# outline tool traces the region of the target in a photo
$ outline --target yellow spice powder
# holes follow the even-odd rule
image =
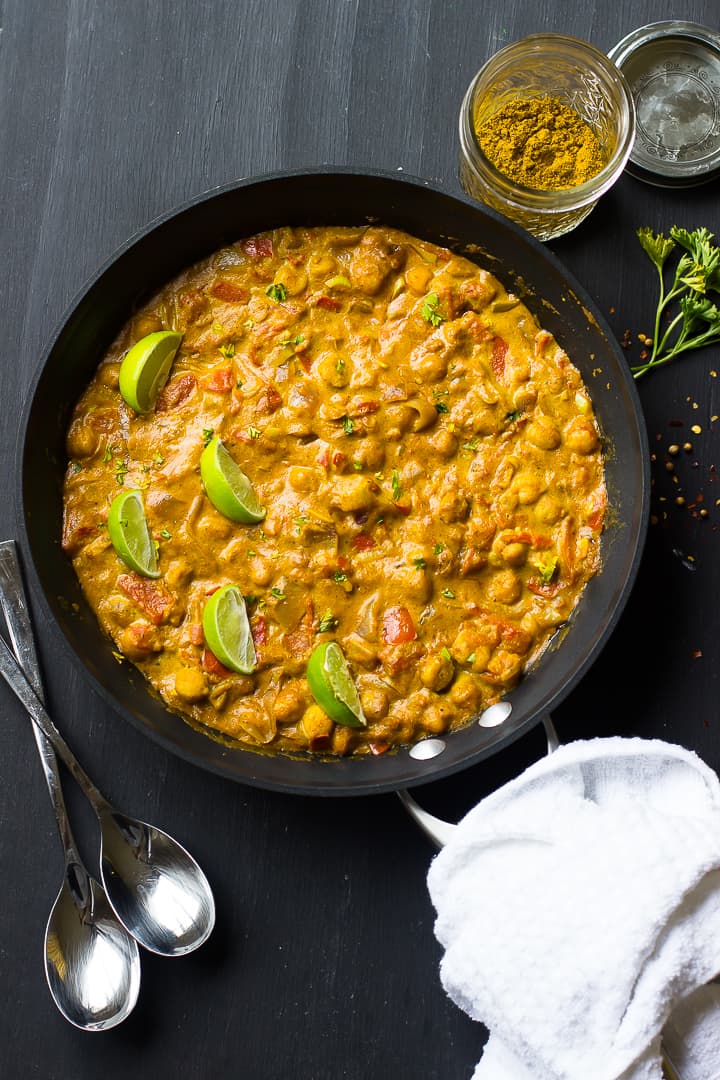
[[[523,186],[543,190],[558,190],[570,188],[589,180],[599,172],[606,163],[606,158],[596,135],[586,121],[571,107],[551,96],[533,98],[514,98],[475,128],[481,149],[496,168],[512,181]]]

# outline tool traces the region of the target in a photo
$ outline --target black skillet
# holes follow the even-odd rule
[[[360,795],[406,788],[440,778],[481,761],[529,730],[558,705],[593,663],[614,628],[632,586],[643,547],[648,519],[649,464],[644,423],[634,384],[621,350],[584,290],[545,247],[504,218],[470,200],[442,193],[420,180],[340,169],[306,171],[240,181],[202,196],[157,221],[125,245],[91,280],[72,306],[46,352],[23,418],[17,475],[21,477],[25,560],[34,572],[42,603],[75,659],[105,701],[167,749],[200,766],[247,784],[301,794]],[[216,741],[184,722],[151,694],[142,676],[127,663],[120,666],[82,595],[69,560],[61,550],[62,488],[66,459],[64,438],[73,406],[113,338],[136,307],[183,268],[224,245],[260,231],[284,225],[385,223],[475,258],[521,297],[570,355],[590,389],[606,444],[606,469],[611,511],[602,542],[602,570],[591,582],[569,626],[507,699],[512,707],[508,718],[497,727],[470,726],[445,738],[442,752],[426,761],[406,751],[354,760],[324,761],[260,753]]]

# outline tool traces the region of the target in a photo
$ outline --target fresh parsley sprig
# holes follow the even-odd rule
[[[648,227],[640,228],[637,233],[641,246],[657,269],[659,280],[659,294],[655,319],[652,352],[647,360],[630,368],[636,379],[687,351],[720,342],[720,312],[714,302],[707,296],[708,292],[720,293],[720,248],[712,243],[713,235],[705,227],[690,231],[673,225],[669,237],[655,233]],[[668,288],[666,264],[677,245],[683,250],[675,266],[672,279]],[[661,329],[662,317],[674,302],[679,309],[665,329]]]

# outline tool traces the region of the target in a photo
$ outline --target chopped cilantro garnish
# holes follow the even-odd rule
[[[165,528],[161,531],[160,535],[162,539],[169,540],[172,538],[172,534],[166,529]]]
[[[402,496],[402,488],[399,473],[397,469],[394,469],[392,473],[392,495],[394,500],[396,501]]]
[[[339,569],[333,573],[333,580],[337,583],[341,583],[347,580],[347,574]]]
[[[271,595],[280,600],[286,600],[286,594],[278,587],[273,587],[270,591]]]
[[[103,463],[108,463],[111,461],[116,448],[108,444],[106,447],[103,458]]]
[[[432,326],[436,327],[446,320],[439,310],[439,298],[437,293],[429,293],[425,298],[421,311],[422,318]]]
[[[456,595],[454,591],[449,588],[442,589],[442,596],[448,599],[454,599]]]
[[[343,430],[346,435],[351,435],[354,431],[354,422],[352,418],[346,415],[343,420]]]
[[[444,545],[439,542],[434,545],[434,549],[433,550],[436,555],[441,554],[444,549]]]
[[[452,655],[447,647],[441,647],[440,653],[443,658],[448,661],[452,661]]]
[[[266,288],[266,295],[267,295],[278,303],[283,303],[287,298],[288,294],[286,286],[281,283],[274,283]]]
[[[324,633],[333,629],[337,626],[338,622],[337,618],[330,609],[327,609],[320,620],[319,629],[319,633]]]
[[[115,476],[116,482],[120,485],[124,485],[125,477],[128,471],[128,467],[126,463],[120,460],[116,460],[115,464],[116,468]]]
[[[212,439],[214,435],[214,429],[203,429],[202,436],[203,434],[203,443],[206,448]]]
[[[435,403],[435,408],[438,414],[448,414],[449,410],[448,406],[443,402],[439,401]]]
[[[253,439],[258,439],[262,436],[262,431],[254,426],[250,426],[248,429],[248,435]]]
[[[219,352],[225,357],[229,359],[235,357],[235,347],[234,343],[228,343],[219,347]]]
[[[154,463],[160,466],[165,463],[165,458],[161,453],[157,453],[154,458]]]
[[[413,564],[416,568],[421,569],[425,569],[427,565],[425,558],[421,557],[417,557],[413,559]]]

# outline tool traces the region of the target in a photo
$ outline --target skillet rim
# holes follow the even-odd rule
[[[552,251],[508,219],[465,195],[446,191],[421,177],[349,166],[319,166],[244,177],[202,192],[160,214],[130,236],[105,259],[74,296],[50,336],[34,375],[23,408],[15,451],[15,480],[19,485],[20,546],[25,567],[30,570],[32,595],[39,599],[43,612],[62,646],[102,701],[146,736],[189,763],[239,783],[290,794],[321,796],[358,796],[389,792],[437,781],[489,758],[528,732],[564,700],[598,658],[618,622],[633,587],[642,558],[649,520],[650,469],[645,422],[636,386],[612,332],[587,291]],[[388,184],[398,193],[424,193],[446,202],[461,212],[490,220],[499,231],[509,233],[516,246],[528,248],[532,256],[550,266],[614,357],[617,376],[628,399],[623,419],[631,418],[641,453],[632,538],[632,556],[627,564],[622,585],[610,607],[602,631],[546,701],[508,728],[483,729],[488,742],[462,752],[458,744],[477,740],[477,724],[471,724],[448,737],[458,750],[452,761],[443,756],[426,761],[415,761],[405,751],[377,758],[347,759],[327,762],[226,747],[198,731],[163,705],[162,711],[174,724],[172,737],[139,717],[105,685],[73,644],[49,598],[36,563],[28,521],[28,500],[26,469],[31,422],[46,371],[59,344],[95,290],[124,257],[174,221],[214,201],[243,191],[299,181],[332,180],[338,177],[361,184],[365,181]],[[490,265],[491,273],[507,276],[512,271]],[[153,700],[141,676],[145,704]],[[130,676],[128,692],[137,692]],[[186,742],[191,739],[190,748],[178,741],[177,735]],[[391,211],[387,225],[394,225]]]

